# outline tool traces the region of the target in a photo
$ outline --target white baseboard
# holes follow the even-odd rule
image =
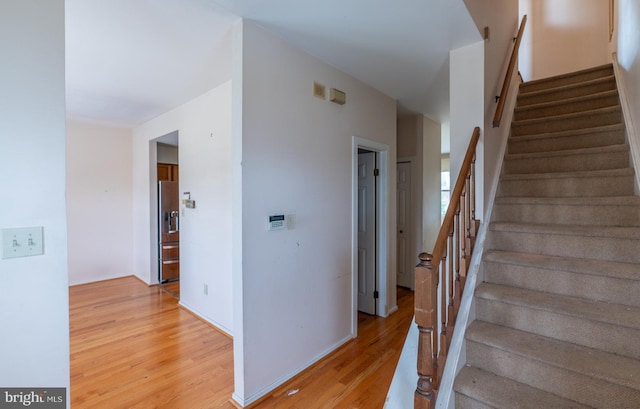
[[[351,335],[344,338],[325,350],[290,373],[284,376],[253,394],[245,399],[243,399],[235,393],[233,393],[232,398],[240,407],[245,407],[254,403],[263,397],[291,379],[339,348],[340,347],[354,338]]]
[[[180,301],[179,306],[190,312],[192,314],[214,327],[218,330],[233,339],[232,331],[216,321],[209,318],[193,308]]]
[[[396,305],[392,307],[387,313],[385,317],[385,318],[398,311],[398,306]]]
[[[626,90],[629,89],[626,79],[620,66],[617,59],[617,53],[613,53],[612,60],[620,102],[622,108],[626,131],[626,135],[630,148],[632,161],[635,171],[635,176],[636,184],[635,188],[636,194],[640,194],[640,140],[632,116],[632,109],[628,101],[627,92]]]

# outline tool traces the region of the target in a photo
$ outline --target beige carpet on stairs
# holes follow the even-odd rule
[[[631,409],[640,407],[640,198],[634,195],[634,177],[612,65],[607,65],[578,72],[522,84],[520,91],[486,242],[482,265],[485,281],[478,286],[474,298],[476,319],[465,332],[467,363],[455,380],[456,408],[608,408]]]

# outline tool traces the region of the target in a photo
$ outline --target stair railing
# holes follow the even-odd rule
[[[480,223],[475,219],[475,157],[476,147],[480,134],[480,129],[475,127],[462,166],[455,185],[447,211],[432,253],[423,253],[419,255],[420,262],[415,269],[415,320],[419,331],[417,369],[418,375],[417,389],[414,394],[414,409],[434,409],[435,400],[451,341],[458,312],[477,231]],[[441,327],[438,332],[438,319]],[[438,293],[440,283],[440,297]]]
[[[502,117],[507,97],[507,94],[510,87],[510,83],[516,64],[520,45],[526,24],[527,20],[527,15],[523,15],[518,33],[514,39],[515,43],[509,62],[503,83],[500,95],[496,97],[497,105],[493,120],[493,127],[499,127]]]

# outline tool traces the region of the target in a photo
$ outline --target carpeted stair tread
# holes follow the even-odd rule
[[[513,136],[519,136],[535,134],[583,129],[599,126],[612,125],[617,124],[622,122],[622,108],[618,105],[616,106],[608,107],[541,118],[512,121],[511,131]]]
[[[522,266],[535,267],[555,271],[563,271],[579,273],[585,275],[604,276],[624,280],[631,280],[640,281],[640,265],[633,263],[626,263],[600,260],[551,256],[539,254],[499,251],[492,250],[485,253],[484,258],[485,261]],[[622,298],[620,301],[625,302]]]
[[[561,114],[565,114],[574,113],[612,106],[619,104],[619,98],[617,90],[609,90],[590,95],[580,96],[557,101],[552,101],[528,105],[516,108],[514,114],[514,120],[521,120],[555,116]]]
[[[505,160],[518,160],[536,158],[547,158],[568,156],[581,155],[596,155],[613,152],[629,152],[629,145],[625,143],[623,144],[616,144],[600,147],[594,147],[570,149],[559,151],[542,152],[518,153],[509,154],[505,155]]]
[[[481,299],[500,302],[506,304],[519,306],[534,310],[541,310],[591,321],[608,324],[640,331],[640,308],[618,304],[606,303],[573,297],[569,297],[560,295],[483,282],[476,290],[476,296]]]
[[[640,210],[640,197],[628,195],[626,196],[589,197],[507,197],[507,196],[496,198],[496,204],[514,204],[533,205],[538,204],[576,206],[584,205],[597,206],[629,206],[636,207]]]
[[[614,74],[613,65],[610,63],[573,72],[565,73],[545,78],[525,82],[520,85],[520,91],[524,93],[543,89],[556,88],[563,85],[579,83],[595,79],[612,76]]]
[[[514,197],[528,197],[532,196],[547,197],[624,196],[634,194],[634,170],[630,168],[615,169],[544,173],[538,173],[502,174],[498,188],[497,197],[509,196]]]
[[[496,198],[493,213],[492,220],[498,222],[524,222],[537,224],[582,225],[603,226],[640,226],[640,197],[635,196],[567,197],[517,197],[504,196]]]
[[[625,143],[624,132],[624,124],[618,124],[601,126],[583,129],[555,132],[548,132],[536,134],[517,136],[511,135],[508,141],[508,149],[509,153],[518,153],[535,152],[541,150],[547,152],[557,150],[573,149],[587,147],[606,146],[612,144],[618,144]]]
[[[508,409],[588,409],[592,407],[577,403],[512,380],[471,366],[467,366],[461,370],[456,379],[454,387],[455,391],[463,397],[461,404],[456,400],[456,409],[483,408]]]
[[[467,355],[469,364],[482,369],[529,385],[571,400],[601,408],[623,408],[634,402],[640,401],[639,379],[640,361],[606,352],[498,325],[477,321],[471,325],[467,334],[468,348]]]
[[[500,251],[488,251],[483,258],[484,282],[580,298],[586,298],[597,301],[640,307],[640,269],[637,264],[588,259],[581,259],[529,253]]]
[[[612,75],[593,79],[584,82],[568,84],[546,89],[538,90],[533,90],[521,89],[517,101],[517,107],[521,107],[529,105],[543,103],[549,101],[555,101],[600,93],[616,89],[615,77]]]
[[[538,172],[550,173],[572,171],[600,170],[622,168],[628,167],[629,159],[629,148],[628,144],[616,144],[608,146],[572,149],[560,151],[507,154],[504,159],[504,168],[506,173],[540,173]]]
[[[511,174],[507,174],[502,176],[501,180],[518,180],[541,179],[569,178],[573,179],[597,177],[610,177],[633,176],[635,171],[631,168],[622,168],[618,169],[614,169],[591,171],[560,172],[548,173]]]
[[[482,321],[474,321],[470,326],[466,334],[467,339],[498,349],[539,361],[543,362],[549,365],[580,373],[594,378],[603,380],[637,390],[640,399],[640,361],[576,344],[569,343],[551,338]]]
[[[492,222],[490,228],[493,231],[503,231],[520,232],[549,235],[581,236],[590,237],[602,237],[638,240],[640,245],[640,227],[604,226],[563,225],[549,224],[535,224],[515,222]]]
[[[510,222],[491,222],[485,248],[489,250],[499,250],[574,258],[584,258],[627,263],[640,263],[640,239],[640,227],[592,226],[576,225],[536,224]]]

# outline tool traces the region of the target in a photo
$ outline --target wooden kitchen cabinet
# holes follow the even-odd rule
[[[157,163],[157,175],[158,181],[179,181],[179,166],[174,164]]]

